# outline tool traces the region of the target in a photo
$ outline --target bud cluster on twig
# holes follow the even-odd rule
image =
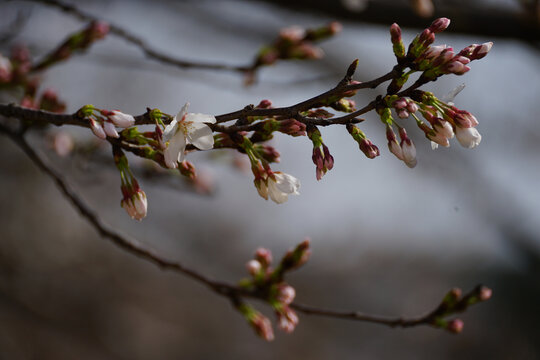
[[[286,273],[295,269],[306,263],[310,256],[309,239],[307,239],[286,253],[275,267],[272,266],[272,254],[270,250],[262,248],[257,249],[254,258],[246,263],[246,268],[251,277],[242,280],[239,286],[253,296],[263,300],[271,306],[277,318],[278,328],[287,333],[293,332],[299,321],[298,316],[291,306],[296,295],[295,289],[284,280]],[[260,336],[264,339],[269,341],[273,340],[274,336],[270,320],[251,306],[239,300],[236,307]]]

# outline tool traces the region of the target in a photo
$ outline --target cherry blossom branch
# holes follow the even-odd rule
[[[361,109],[346,116],[344,123],[341,119],[328,119],[300,117],[299,113],[322,104],[324,100],[340,94],[361,89],[375,88],[384,82],[391,80],[400,73],[400,66],[396,66],[393,70],[371,81],[349,83],[356,67],[356,60],[349,69],[343,80],[335,87],[323,93],[288,107],[268,108],[255,108],[254,105],[249,105],[240,110],[215,116],[217,125],[211,125],[214,131],[225,132],[251,131],[256,125],[244,125],[222,126],[217,124],[252,116],[255,117],[278,116],[285,118],[299,118],[299,121],[309,124],[324,126],[349,123],[351,119],[375,108],[374,102]],[[90,127],[89,123],[76,112],[72,114],[60,114],[47,111],[27,108],[13,104],[0,104],[0,114],[7,117],[12,117],[32,122],[47,123],[58,126],[67,125],[73,125],[85,127]],[[134,116],[135,125],[142,125],[155,124],[147,112],[140,115]],[[422,85],[417,83],[414,88]]]
[[[293,310],[306,314],[374,323],[395,327],[411,327],[421,325],[428,325],[457,333],[461,332],[464,323],[459,319],[445,320],[448,316],[464,311],[471,305],[491,298],[491,289],[478,285],[474,290],[462,297],[460,289],[452,289],[445,297],[438,307],[424,316],[416,318],[390,318],[366,314],[355,311],[342,311],[320,308],[293,302],[295,295],[294,289],[283,281],[286,273],[299,267],[306,262],[310,254],[309,242],[305,241],[286,254],[275,269],[271,268],[272,257],[267,249],[258,249],[254,259],[247,263],[247,267],[254,280],[244,279],[237,285],[233,285],[208,278],[197,271],[187,267],[179,262],[164,258],[152,250],[114,230],[104,223],[96,212],[88,206],[59,173],[29,145],[24,136],[25,128],[15,129],[0,123],[0,132],[8,136],[29,158],[36,166],[54,181],[62,193],[99,234],[127,252],[152,263],[164,270],[171,270],[185,275],[205,285],[218,294],[228,298],[236,309],[243,314],[259,335],[268,340],[273,340],[273,332],[268,319],[242,300],[244,298],[252,298],[264,301],[271,305],[277,313],[280,328],[290,333],[298,323],[298,319]]]

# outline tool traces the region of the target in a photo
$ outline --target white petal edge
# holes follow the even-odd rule
[[[185,121],[187,122],[202,123],[214,123],[216,122],[216,118],[212,115],[203,114],[199,113],[188,113],[185,117]]]

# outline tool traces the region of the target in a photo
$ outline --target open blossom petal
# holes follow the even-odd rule
[[[187,134],[188,141],[196,147],[201,150],[209,150],[213,148],[214,142],[213,132],[206,124],[200,123],[191,123],[193,124],[187,125],[189,130]]]
[[[292,176],[291,175],[279,172],[275,172],[274,175],[275,180],[271,177],[268,178],[268,194],[273,201],[279,204],[286,202],[288,199],[288,195],[299,195],[298,191],[300,184],[299,180]]]
[[[178,164],[178,161],[183,161],[184,151],[185,151],[186,143],[185,135],[182,131],[178,131],[170,140],[168,145],[164,152],[164,157],[165,163],[168,168],[177,168]]]

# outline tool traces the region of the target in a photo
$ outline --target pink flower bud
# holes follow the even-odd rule
[[[285,332],[290,333],[293,331],[299,322],[298,316],[292,309],[287,306],[281,312],[277,312],[278,320],[278,324],[279,328]]]
[[[262,248],[258,248],[255,253],[255,259],[261,264],[263,268],[268,268],[271,264],[273,259],[272,258],[272,254],[270,250],[268,249]]]
[[[401,110],[397,112],[399,118],[404,119],[408,118],[410,115],[408,111],[406,110]]]
[[[91,129],[95,136],[96,136],[101,139],[106,139],[106,134],[102,125],[95,120],[91,118],[89,119],[90,127]]]
[[[288,120],[280,121],[279,124],[279,131],[286,134],[293,136],[305,136],[306,134],[306,126],[305,124],[294,119],[286,119]]]
[[[291,304],[294,300],[296,294],[295,290],[292,286],[288,285],[284,284],[286,285],[280,285],[278,289],[278,291],[277,300],[282,303],[287,305]]]
[[[365,155],[367,157],[370,159],[374,159],[376,157],[380,155],[380,153],[378,147],[372,143],[369,139],[363,139],[359,144],[360,149]]]
[[[394,101],[393,106],[396,110],[400,110],[406,108],[407,104],[407,100],[404,98],[399,98],[398,100]]]
[[[398,142],[395,134],[393,130],[390,126],[387,126],[386,131],[386,136],[388,140],[388,147],[391,153],[395,155],[399,160],[403,160],[403,154],[402,149]]]
[[[256,107],[256,108],[261,109],[267,109],[272,107],[272,102],[270,100],[266,99],[263,99]]]
[[[428,29],[432,32],[435,33],[439,33],[443,31],[448,27],[450,23],[450,19],[442,17],[443,18],[439,18],[432,22],[432,23]]]
[[[409,101],[407,105],[407,111],[410,113],[414,113],[418,111],[418,105],[413,101]]]
[[[462,332],[464,326],[464,322],[460,319],[453,319],[448,322],[447,327],[446,329],[451,332],[457,334]]]
[[[487,42],[483,44],[474,52],[473,51],[474,60],[480,59],[486,56],[487,54],[491,49],[493,45],[493,42]]]
[[[466,148],[472,149],[480,144],[482,138],[480,134],[477,129],[473,127],[465,128],[457,126],[456,129],[456,137],[461,145]]]
[[[400,128],[399,132],[401,140],[401,146],[403,154],[403,160],[409,168],[413,168],[417,165],[416,153],[416,149],[412,140],[408,137],[405,128]]]
[[[104,121],[103,126],[105,132],[107,136],[115,138],[119,138],[119,135],[114,126],[112,122],[106,121]]]
[[[400,43],[402,39],[401,37],[402,35],[401,29],[397,23],[393,23],[390,28],[391,42],[394,43]]]
[[[492,296],[492,289],[489,288],[485,286],[482,286],[479,291],[479,293],[478,297],[480,301],[485,301],[489,300]]]
[[[260,337],[267,341],[271,341],[274,339],[274,335],[271,323],[269,319],[265,316],[257,312],[250,321],[252,326]]]
[[[469,67],[458,61],[453,61],[446,66],[446,70],[451,73],[453,73],[457,75],[462,75],[470,70],[470,67]]]
[[[251,260],[246,263],[246,268],[248,271],[250,275],[255,276],[259,274],[262,268],[262,266],[260,262],[256,260]]]
[[[433,46],[429,47],[423,55],[426,59],[430,60],[434,59],[440,55],[442,51],[446,49],[448,47],[445,45],[436,45],[438,46]]]
[[[125,209],[129,216],[139,221],[146,217],[147,213],[147,199],[146,195],[143,190],[139,189],[129,196],[127,198],[125,195],[121,202],[121,206]]]
[[[134,125],[135,121],[134,117],[131,115],[123,113],[118,110],[109,111],[103,110],[102,114],[108,117],[110,121],[111,121],[117,126],[122,128],[126,128],[131,126]]]
[[[422,33],[419,36],[419,41],[420,43],[424,43],[427,42],[431,43],[434,41],[429,42],[432,36],[432,31],[429,29],[424,29]]]

